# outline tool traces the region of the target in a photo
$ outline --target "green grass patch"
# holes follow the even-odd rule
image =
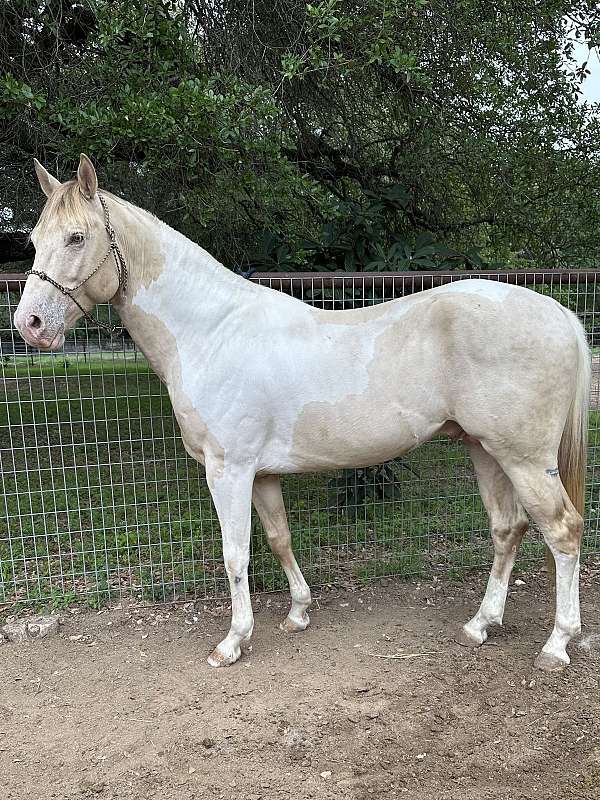
[[[353,574],[360,582],[366,582],[375,578],[394,576],[402,578],[412,578],[421,577],[426,571],[425,556],[423,552],[413,549],[410,541],[400,553],[384,553],[379,557],[355,564],[353,568]]]

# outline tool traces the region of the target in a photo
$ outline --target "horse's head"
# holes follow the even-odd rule
[[[41,186],[48,199],[31,236],[36,252],[33,266],[14,316],[15,326],[28,344],[43,350],[56,350],[63,346],[66,331],[80,318],[84,310],[88,313],[97,303],[108,302],[118,291],[121,281],[110,247],[111,243],[102,202],[98,194],[96,172],[89,158],[82,153],[76,179],[62,184],[35,159],[35,170]]]

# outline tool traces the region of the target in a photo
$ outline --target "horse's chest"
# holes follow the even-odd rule
[[[183,392],[174,391],[169,388],[174,412],[179,425],[183,443],[187,452],[200,463],[204,465],[207,455],[222,456],[223,448],[214,435],[209,429],[203,417],[191,403]]]

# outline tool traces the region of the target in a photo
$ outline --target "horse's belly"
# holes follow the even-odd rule
[[[404,410],[390,402],[386,411],[374,408],[366,413],[357,413],[353,408],[337,409],[329,403],[310,403],[302,412],[293,427],[291,444],[279,467],[286,471],[310,471],[357,467],[380,463],[413,449],[433,436],[445,421],[435,414]]]

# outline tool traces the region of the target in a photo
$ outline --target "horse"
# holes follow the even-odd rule
[[[252,503],[257,510],[272,549],[290,582],[291,608],[281,627],[288,633],[303,631],[309,624],[310,590],[294,557],[280,484],[280,475],[373,465],[404,454],[440,433],[462,441],[470,454],[490,525],[495,554],[483,599],[477,613],[458,631],[457,642],[473,648],[485,643],[489,626],[501,625],[510,577],[518,548],[531,518],[541,532],[555,562],[556,611],[553,630],[534,663],[540,670],[561,671],[570,661],[566,646],[580,631],[579,560],[585,480],[590,357],[584,329],[575,315],[555,300],[521,287],[480,279],[463,280],[369,307],[334,311],[314,308],[286,294],[255,284],[225,268],[206,251],[147,212],[100,188],[91,160],[82,153],[75,178],[62,184],[35,159],[35,171],[47,201],[30,236],[37,252],[13,321],[28,345],[47,351],[61,349],[67,330],[100,303],[112,302],[132,338],[167,388],[186,451],[203,465],[222,531],[224,563],[231,591],[231,627],[207,660],[214,668],[235,663],[251,636],[254,623],[248,579]]]

